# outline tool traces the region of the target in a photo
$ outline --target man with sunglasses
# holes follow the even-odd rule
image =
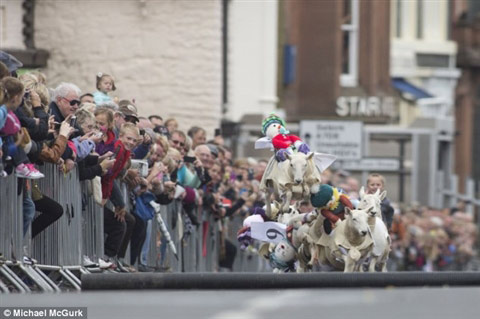
[[[185,146],[186,136],[183,131],[177,130],[175,131],[173,131],[171,137],[169,141],[171,147],[175,148],[176,149],[183,155],[185,154]]]
[[[79,96],[81,92],[79,88],[75,84],[69,83],[60,83],[54,91],[52,97],[52,101],[50,104],[50,113],[54,116],[55,122],[61,123],[68,115],[73,114],[78,108],[80,103]]]
[[[54,122],[61,123],[71,114],[73,115],[78,108],[80,103],[79,98],[81,91],[75,84],[62,82],[54,89],[52,96],[52,100],[49,106],[49,114],[54,116]],[[73,162],[75,159],[75,155],[70,147],[68,145],[61,157],[66,163],[67,171],[73,167]],[[70,138],[78,137],[79,127],[77,123],[73,126],[77,131],[76,133],[72,134]]]

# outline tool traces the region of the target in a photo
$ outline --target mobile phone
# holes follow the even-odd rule
[[[145,130],[144,129],[140,129],[139,132],[141,136],[144,136],[145,134]]]
[[[76,125],[76,120],[77,120],[75,115],[71,117],[70,121],[70,125],[71,127],[75,127]]]
[[[252,168],[249,168],[248,171],[248,180],[250,180],[250,181],[254,179],[254,172]]]
[[[243,176],[241,175],[239,175],[235,178],[239,181],[242,181],[243,180]]]
[[[214,136],[216,137],[217,136],[223,135],[221,133],[221,129],[220,128],[216,128],[214,132]]]
[[[103,133],[101,132],[97,132],[95,135],[95,137],[99,138],[102,137],[103,137]]]
[[[194,163],[196,159],[196,157],[186,156],[184,156],[184,162],[189,163]]]
[[[54,123],[54,126],[55,130],[59,130],[61,126],[61,123]]]

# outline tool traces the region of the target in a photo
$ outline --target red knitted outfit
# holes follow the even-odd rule
[[[125,147],[121,141],[117,140],[114,145],[114,150],[119,150],[114,163],[113,167],[110,172],[105,175],[101,177],[102,191],[102,198],[107,200],[110,196],[112,191],[114,179],[118,176],[123,169],[125,165],[130,157],[131,152],[125,149]]]
[[[347,207],[351,209],[353,209],[353,205],[352,204],[346,195],[342,194],[340,194],[339,201],[340,202],[337,208],[333,211],[332,211],[327,208],[322,209],[321,212],[322,216],[326,218],[334,225],[339,219],[343,220],[344,218],[344,211],[345,207]]]
[[[289,147],[295,143],[297,141],[301,141],[301,140],[298,136],[292,135],[278,134],[272,139],[272,143],[275,149],[285,149]]]

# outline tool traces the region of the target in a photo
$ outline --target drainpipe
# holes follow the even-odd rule
[[[228,10],[229,0],[222,0],[222,114],[226,114],[228,110],[227,106],[228,100]]]
[[[24,37],[24,43],[27,49],[35,49],[34,36],[34,16],[35,0],[24,0],[22,6],[24,10],[23,21],[23,28],[22,32]]]

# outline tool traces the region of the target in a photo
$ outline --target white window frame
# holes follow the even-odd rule
[[[341,25],[342,35],[343,38],[343,31],[347,31],[349,34],[349,50],[348,54],[349,72],[347,73],[342,73],[340,76],[340,82],[341,86],[346,87],[353,87],[357,86],[358,82],[358,54],[359,22],[359,0],[345,0],[347,1],[351,1],[351,24],[347,24]]]

